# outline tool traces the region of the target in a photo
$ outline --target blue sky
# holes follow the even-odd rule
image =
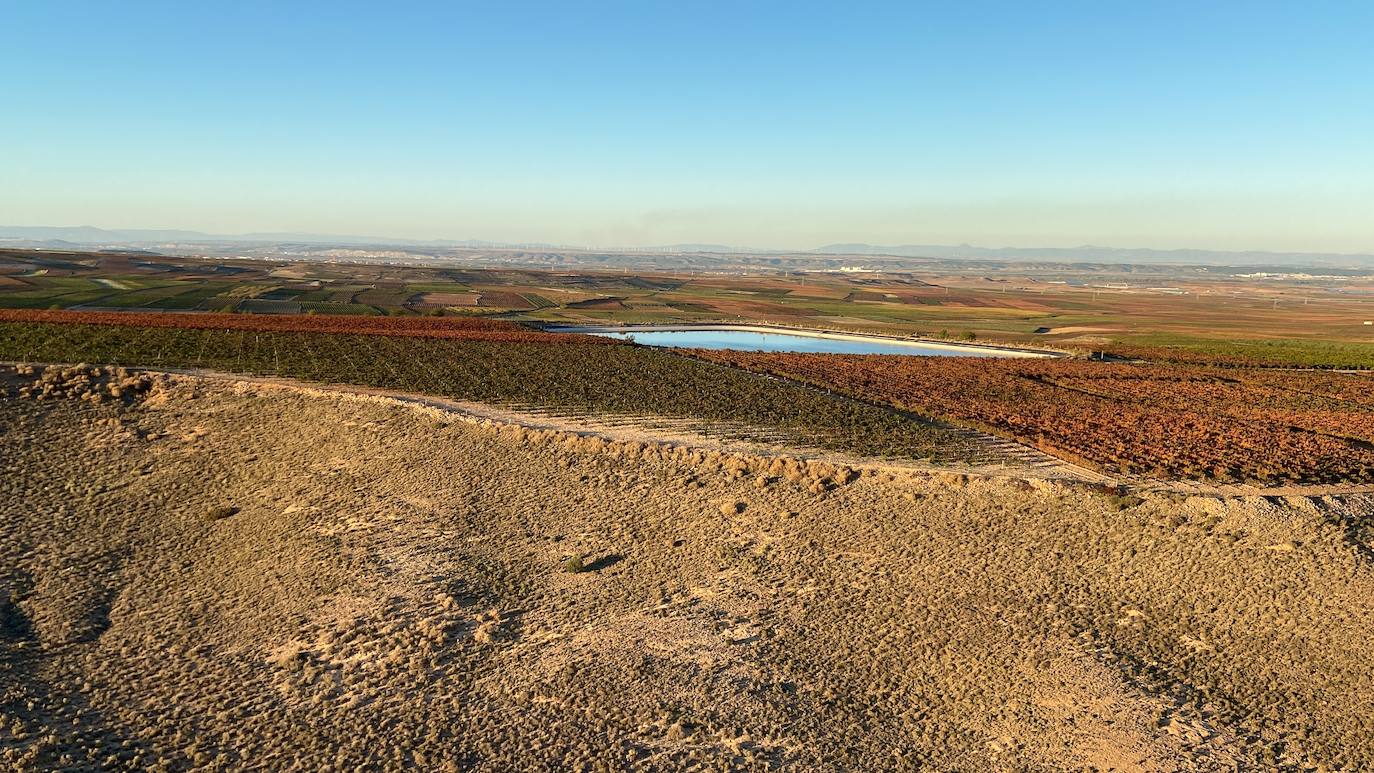
[[[831,242],[1142,246],[1374,252],[1374,3],[1156,2],[765,3],[85,2],[0,0],[0,224],[200,229],[219,232],[283,230],[610,245],[706,242],[807,248]]]

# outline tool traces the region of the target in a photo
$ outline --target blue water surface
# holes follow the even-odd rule
[[[915,343],[900,343],[877,340],[849,340],[822,338],[781,333],[765,333],[736,330],[687,330],[683,331],[653,331],[595,332],[591,334],[617,338],[630,338],[636,343],[653,346],[750,351],[861,354],[876,354],[1001,357],[1008,355],[989,349],[953,350]]]

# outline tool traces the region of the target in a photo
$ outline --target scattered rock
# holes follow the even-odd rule
[[[35,377],[32,382],[19,388],[19,396],[38,400],[57,399],[77,399],[94,403],[113,402],[127,402],[147,395],[159,381],[153,374],[132,372],[120,367],[106,367],[81,364],[74,366],[16,366],[16,374]]]
[[[234,516],[239,512],[239,508],[234,506],[223,505],[210,508],[206,513],[206,519],[212,521],[216,521],[228,518]]]

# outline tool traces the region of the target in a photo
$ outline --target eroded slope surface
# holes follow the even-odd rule
[[[178,378],[127,389],[117,372],[93,387],[19,393],[12,377],[0,410],[0,767],[100,769],[583,769],[1160,769],[1233,767],[1366,768],[1374,764],[1374,589],[1364,539],[1368,501],[1119,497],[1061,484],[919,475],[808,473],[803,466],[589,441],[446,421],[439,413],[370,401]]]

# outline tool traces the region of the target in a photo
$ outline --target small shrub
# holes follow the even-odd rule
[[[1144,499],[1138,496],[1130,494],[1124,494],[1118,495],[1114,494],[1107,497],[1108,503],[1118,511],[1123,511],[1137,506],[1143,503]]]
[[[565,560],[563,567],[563,571],[570,573],[581,573],[588,570],[581,555],[575,555]]]

